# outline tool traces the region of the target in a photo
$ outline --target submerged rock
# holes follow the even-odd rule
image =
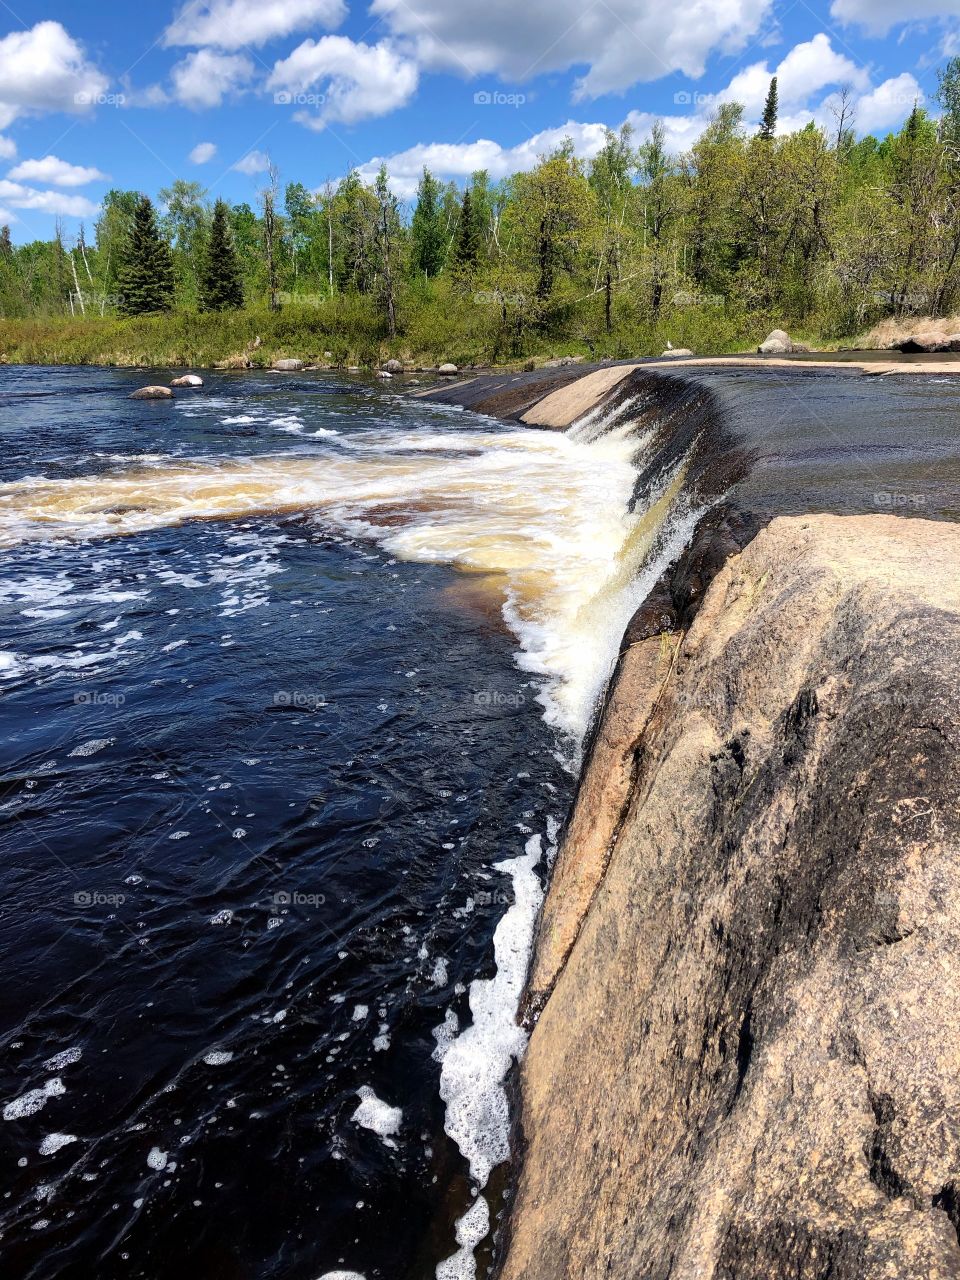
[[[950,1118],[960,1114],[960,894],[960,530],[953,524],[892,516],[778,518],[719,570],[688,633],[667,644],[648,632],[625,650],[551,886],[537,960],[555,946],[546,998],[521,1071],[522,1162],[501,1280],[634,1280],[639,1276],[691,1280],[942,1280],[959,1275],[960,1131]]]
[[[171,386],[175,388],[182,387],[188,387],[198,388],[203,386],[203,380],[200,376],[193,374],[187,374],[177,377],[172,381]]]
[[[173,392],[169,387],[156,385],[149,385],[135,391],[128,397],[134,399],[168,399],[173,398]]]

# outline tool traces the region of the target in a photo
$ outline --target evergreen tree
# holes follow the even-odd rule
[[[136,315],[169,310],[173,305],[174,285],[173,267],[169,247],[160,235],[153,206],[148,197],[139,199],[134,215],[133,223],[119,279],[120,297],[119,308],[125,315]]]
[[[438,276],[443,266],[445,241],[442,211],[440,201],[441,185],[425,167],[418,188],[418,197],[411,223],[411,264],[415,273],[431,277]]]
[[[464,193],[461,205],[454,254],[454,263],[457,270],[469,273],[475,268],[479,260],[481,244],[480,230],[474,208],[472,191],[468,188]]]
[[[770,141],[775,137],[778,117],[778,80],[775,75],[771,81],[762,117],[759,135],[762,139]]]
[[[13,249],[10,230],[9,226],[5,224],[0,228],[0,255],[4,258],[8,258],[12,255]]]
[[[204,311],[220,311],[243,308],[244,298],[240,269],[230,227],[230,212],[225,202],[219,198],[215,204],[206,258],[201,270],[200,289],[200,309]]]

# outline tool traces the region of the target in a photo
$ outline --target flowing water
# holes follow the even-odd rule
[[[698,509],[683,496],[683,455],[637,482],[648,442],[626,413],[593,416],[566,433],[524,430],[366,385],[319,376],[211,375],[204,390],[169,403],[128,401],[143,376],[118,371],[5,369],[0,372],[0,626],[2,911],[0,1252],[4,1275],[35,1278],[317,1277],[468,1277],[485,1272],[491,1227],[503,1209],[509,1119],[504,1080],[525,1043],[514,1019],[555,837],[570,801],[578,750],[631,612],[693,527]]]

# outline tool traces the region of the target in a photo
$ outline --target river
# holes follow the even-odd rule
[[[322,375],[215,374],[171,403],[128,400],[144,376],[127,371],[4,368],[0,374],[0,691],[3,703],[1,1091],[4,1182],[0,1228],[5,1275],[46,1280],[357,1276],[390,1280],[484,1274],[490,1232],[504,1208],[509,1119],[505,1080],[525,1041],[514,1021],[546,875],[572,794],[580,746],[628,619],[666,557],[682,547],[699,509],[676,498],[684,461],[660,469],[643,503],[636,502],[638,442],[630,424],[587,422],[567,433],[532,431],[358,381]]]

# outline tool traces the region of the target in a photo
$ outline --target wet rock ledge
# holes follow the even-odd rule
[[[544,914],[527,1009],[536,1024],[520,1076],[519,1184],[500,1252],[500,1280],[877,1280],[960,1277],[960,529],[951,524],[883,516],[776,518],[758,532],[727,511],[684,575],[649,603],[628,637],[586,767]],[[727,561],[710,550],[717,536],[735,544]],[[690,623],[689,599],[700,591],[704,601]]]

